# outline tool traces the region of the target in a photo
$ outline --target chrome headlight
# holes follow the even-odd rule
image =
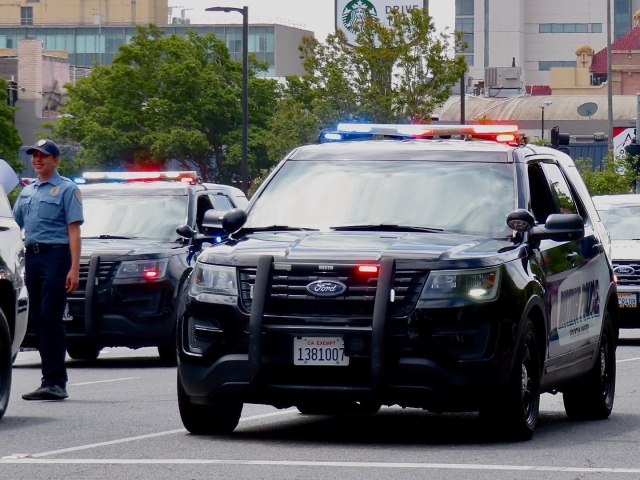
[[[500,275],[500,267],[488,269],[439,271],[433,271],[430,273],[421,295],[420,300],[467,299],[480,302],[494,300],[497,296],[499,291]]]
[[[168,262],[168,258],[164,258],[160,259],[145,260],[129,261],[123,261],[120,265],[115,279],[130,279],[159,280],[165,278]]]
[[[235,305],[237,304],[238,290],[236,268],[232,267],[221,266],[205,264],[198,262],[192,275],[189,290],[189,295],[202,302]]]

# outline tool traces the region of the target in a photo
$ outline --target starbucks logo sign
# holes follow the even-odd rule
[[[375,6],[369,0],[351,0],[345,7],[342,14],[342,19],[344,27],[353,34],[356,34],[358,26],[368,16],[378,17]]]

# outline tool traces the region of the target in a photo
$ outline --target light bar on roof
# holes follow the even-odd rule
[[[76,183],[87,183],[87,181],[101,181],[105,182],[112,181],[170,181],[174,180],[178,181],[191,182],[196,180],[198,176],[196,171],[164,171],[162,172],[84,172],[81,178],[75,179]]]
[[[406,124],[348,124],[342,123],[337,126],[336,133],[344,134],[363,133],[375,135],[382,135],[416,137],[443,136],[481,136],[504,135],[504,139],[510,138],[519,132],[517,125],[428,125]]]

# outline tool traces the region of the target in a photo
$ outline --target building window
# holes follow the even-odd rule
[[[33,7],[21,7],[21,25],[33,25]]]
[[[474,0],[456,0],[456,16],[465,15],[474,15]]]
[[[592,24],[591,25],[591,33],[602,33],[602,23],[594,23]]]
[[[552,23],[550,24],[539,24],[539,33],[588,33],[589,29],[589,25],[585,23]],[[601,33],[602,24],[592,24],[592,27],[599,25]],[[595,33],[597,32],[591,30]]]
[[[614,0],[613,22],[614,38],[617,39],[623,36],[631,30],[632,22],[632,9],[631,0]]]
[[[26,3],[40,3],[40,0],[26,0]]]
[[[467,33],[474,33],[474,18],[455,18],[455,29],[460,32]]]
[[[553,67],[577,67],[577,61],[539,61],[539,71],[549,71]]]

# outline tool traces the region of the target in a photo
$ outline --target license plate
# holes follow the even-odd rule
[[[74,316],[70,315],[69,307],[68,302],[65,307],[64,313],[63,316],[63,321],[72,321]]]
[[[636,293],[630,292],[619,292],[618,295],[619,308],[637,308],[637,298]]]
[[[344,351],[344,341],[342,337],[294,337],[293,357],[294,365],[321,366],[345,366],[349,365],[349,357],[345,356]]]

